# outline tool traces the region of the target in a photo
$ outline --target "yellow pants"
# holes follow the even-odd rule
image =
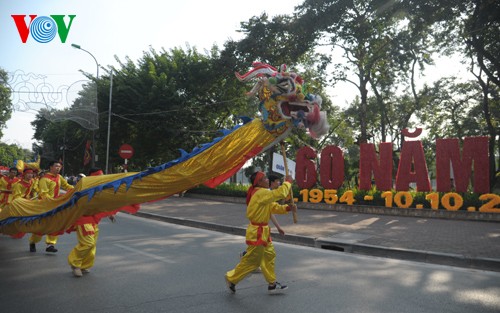
[[[56,236],[46,235],[46,239],[45,241],[47,245],[55,245],[57,242],[58,236]],[[43,236],[42,235],[32,234],[30,238],[29,239],[29,243],[31,244],[40,242]]]
[[[275,262],[276,254],[272,242],[266,246],[256,246],[248,245],[246,254],[241,259],[234,269],[227,272],[226,275],[227,279],[234,284],[238,283],[246,277],[250,273],[260,266],[265,279],[269,283],[273,283],[276,281],[275,268]]]
[[[73,249],[68,256],[68,262],[70,266],[83,269],[87,269],[91,268],[94,264],[95,257],[96,251],[96,246],[99,232],[98,225],[94,224],[86,224],[82,225],[78,225],[76,230],[78,243]]]

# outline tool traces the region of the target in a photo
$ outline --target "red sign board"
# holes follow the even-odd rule
[[[118,152],[120,157],[124,159],[130,159],[134,154],[134,150],[132,146],[128,144],[124,144],[119,148]]]

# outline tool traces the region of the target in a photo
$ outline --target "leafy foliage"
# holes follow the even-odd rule
[[[10,119],[12,111],[12,104],[10,100],[11,94],[11,90],[7,87],[8,75],[4,70],[0,68],[0,139],[3,135],[1,130],[6,127],[6,122]]]
[[[95,135],[96,141],[95,150],[99,158],[97,165],[104,167],[107,144],[111,75],[113,75],[113,86],[109,149],[110,168],[114,169],[124,162],[117,153],[120,146],[125,143],[129,144],[136,150],[129,167],[130,170],[140,170],[172,160],[180,156],[179,149],[190,151],[199,144],[209,142],[214,138],[221,135],[219,130],[232,127],[240,122],[238,116],[254,116],[257,107],[250,105],[244,95],[244,87],[232,76],[227,76],[227,68],[221,69],[220,53],[216,47],[209,52],[200,53],[194,48],[187,47],[186,49],[175,48],[168,51],[157,51],[151,49],[143,54],[142,58],[135,62],[128,58],[124,61],[119,60],[120,68],[108,68],[98,81],[98,94],[99,128]],[[43,142],[43,158],[62,158],[62,147],[65,146],[68,170],[75,173],[83,170],[83,157],[86,140],[92,140],[92,134],[70,121],[51,123],[43,119],[43,114],[39,114],[33,124],[35,128],[35,138]],[[73,105],[77,106],[81,99],[95,95],[95,85],[87,85]]]
[[[30,161],[34,160],[33,153],[14,144],[9,145],[4,143],[0,143],[0,155],[1,165],[8,167],[14,167],[16,160]]]

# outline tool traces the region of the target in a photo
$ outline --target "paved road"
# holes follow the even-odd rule
[[[238,285],[236,294],[228,294],[223,278],[224,273],[238,262],[238,253],[244,246],[242,237],[200,229],[181,226],[123,214],[119,214],[117,224],[102,221],[96,264],[91,273],[81,278],[73,277],[66,262],[67,254],[76,242],[74,234],[62,236],[58,245],[60,252],[56,255],[28,252],[27,238],[17,240],[4,236],[0,238],[0,300],[2,312],[17,313],[70,312],[74,313],[103,312],[109,313],[120,312],[184,312],[222,313],[227,312],[284,312],[291,313],[316,312],[357,313],[424,312],[483,313],[500,311],[500,273],[341,253],[308,247],[276,242],[278,278],[291,287],[285,295],[268,296],[265,282],[259,274],[252,275]]]
[[[500,223],[429,218],[379,215],[319,210],[298,210],[298,224],[293,224],[291,216],[276,216],[287,233],[284,237],[274,234],[275,240],[311,246],[321,247],[363,254],[412,260],[431,263],[500,271]],[[141,205],[140,214],[170,222],[216,230],[236,234],[243,234],[248,222],[245,216],[245,204],[223,202],[219,196],[209,199],[172,197],[161,201]]]

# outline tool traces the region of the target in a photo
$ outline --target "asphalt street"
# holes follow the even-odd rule
[[[287,235],[281,237],[272,226],[273,240],[346,252],[432,263],[496,271],[500,272],[500,224],[496,222],[403,216],[375,214],[318,209],[298,209],[298,223],[294,224],[290,215],[275,215]],[[178,224],[203,228],[234,234],[244,235],[248,221],[245,215],[246,207],[242,198],[234,199],[243,201],[239,203],[226,201],[228,198],[202,195],[191,195],[187,197],[172,197],[159,201],[142,204],[138,215]]]
[[[0,237],[0,301],[3,312],[15,313],[34,312],[105,312],[109,313],[118,312],[278,312],[297,313],[308,312],[401,313],[428,312],[479,313],[500,311],[500,273],[494,272],[351,254],[283,243],[276,243],[278,280],[290,286],[286,293],[274,296],[267,293],[266,284],[261,274],[253,274],[238,285],[236,294],[229,294],[222,276],[238,262],[238,254],[244,247],[243,237],[162,222],[119,213],[117,223],[112,224],[106,220],[102,222],[95,267],[81,278],[73,277],[65,259],[76,242],[74,234],[61,236],[58,244],[59,252],[53,256],[44,252],[28,253],[28,238],[14,239],[4,236]]]

